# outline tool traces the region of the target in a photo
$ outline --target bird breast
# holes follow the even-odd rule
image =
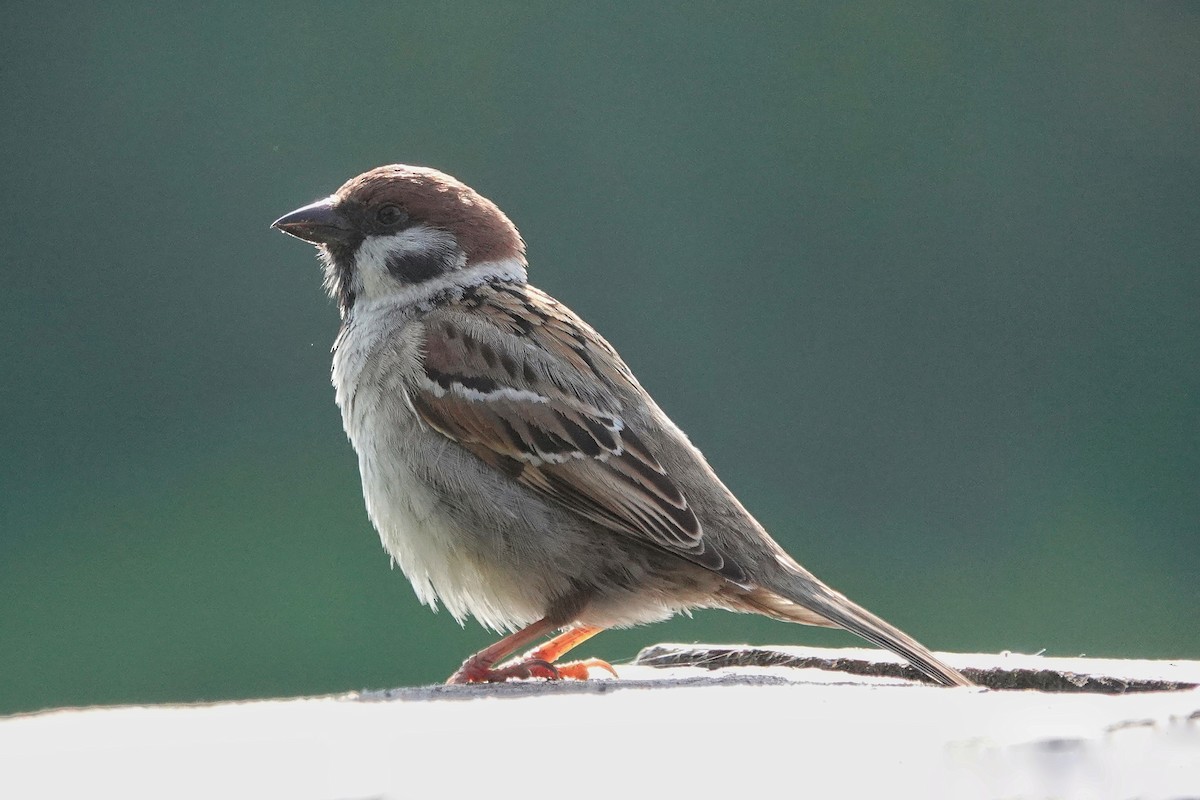
[[[408,310],[356,308],[345,324],[335,346],[332,376],[345,430],[358,456],[366,509],[386,551],[410,581],[421,602],[435,608],[440,601],[459,622],[472,615],[487,627],[500,630],[530,623],[542,616],[548,588],[521,575],[497,548],[494,532],[512,524],[511,514],[506,515],[501,491],[489,493],[495,502],[489,507],[461,502],[501,476],[490,475],[468,452],[420,422],[406,396],[419,368],[423,323]]]

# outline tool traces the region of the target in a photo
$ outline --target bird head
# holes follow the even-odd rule
[[[525,280],[525,246],[515,226],[495,204],[453,177],[432,168],[403,165],[381,166],[352,178],[331,195],[284,215],[273,223],[274,228],[317,246],[325,268],[325,286],[344,317],[359,303],[386,300],[412,302],[457,285],[479,281],[494,276]]]

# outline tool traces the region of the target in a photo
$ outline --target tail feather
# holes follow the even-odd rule
[[[798,565],[794,568],[788,567],[793,574],[780,586],[764,587],[765,596],[751,597],[756,610],[775,617],[806,624],[831,625],[840,627],[901,656],[915,668],[935,682],[950,686],[974,686],[971,682],[957,670],[945,664],[912,637],[824,584]]]

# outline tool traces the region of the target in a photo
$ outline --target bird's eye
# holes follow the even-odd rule
[[[401,223],[407,219],[407,215],[398,205],[392,204],[386,204],[378,208],[375,214],[375,220],[380,226],[387,227],[393,227]]]

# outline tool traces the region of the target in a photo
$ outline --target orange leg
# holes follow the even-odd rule
[[[592,626],[580,626],[569,630],[557,636],[526,654],[524,661],[539,661],[551,664],[570,650],[604,630],[603,628]],[[570,678],[578,680],[587,680],[589,667],[605,669],[615,677],[618,675],[610,663],[593,658],[554,666],[561,678]]]
[[[606,669],[616,675],[611,665],[597,659],[569,663],[557,668],[552,662],[574,647],[603,630],[597,627],[585,626],[571,629],[557,636],[518,659],[498,667],[496,663],[551,631],[555,627],[546,619],[542,619],[480,651],[466,660],[446,683],[453,684],[484,682],[500,682],[515,678],[539,677],[552,680],[563,678],[587,679],[588,666]]]
[[[448,684],[457,684],[481,682],[503,681],[511,677],[529,677],[513,674],[501,674],[504,670],[492,669],[496,663],[551,631],[553,627],[547,619],[543,618],[469,657],[447,681]]]

